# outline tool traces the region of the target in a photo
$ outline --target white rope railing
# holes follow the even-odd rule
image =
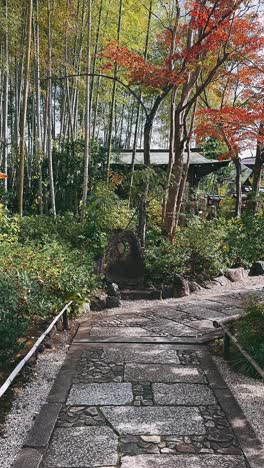
[[[19,363],[12,372],[1,387],[0,388],[0,398],[2,397],[16,377],[23,368],[24,366],[32,356],[37,350],[39,346],[57,322],[61,317],[64,313],[65,322],[67,322],[67,310],[72,303],[74,301],[70,301],[53,320],[45,332],[41,335],[33,346],[27,354]]]

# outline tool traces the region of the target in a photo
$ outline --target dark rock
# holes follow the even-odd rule
[[[99,311],[103,310],[107,308],[107,294],[103,293],[102,294],[95,296],[91,299],[91,310],[94,311]]]
[[[250,276],[260,276],[264,275],[264,261],[256,261],[252,266],[249,273]]]
[[[107,296],[106,301],[106,307],[109,308],[116,308],[121,306],[121,302],[119,297],[111,296]]]
[[[176,276],[173,283],[173,297],[177,298],[180,297],[189,296],[190,292],[189,282],[182,276],[180,275],[176,275]]]
[[[195,293],[193,292],[199,291],[203,289],[203,287],[196,282],[194,281],[190,281],[189,283],[190,293]]]
[[[170,286],[162,286],[161,291],[161,295],[162,299],[166,299],[174,297],[173,296],[173,287],[172,285]]]
[[[104,270],[106,279],[111,283],[116,283],[125,288],[134,286],[142,285],[144,281],[144,261],[143,254],[138,237],[131,231],[120,231],[122,230],[116,232],[110,241],[104,256],[104,263],[105,267]]]
[[[232,268],[228,269],[226,273],[226,277],[231,281],[234,282],[238,282],[243,281],[246,277],[246,272],[244,268],[240,267],[241,268]]]
[[[51,339],[48,337],[47,336],[43,342],[43,345],[46,347],[44,348],[51,349],[53,348],[53,344]]]
[[[178,452],[185,453],[193,453],[195,452],[195,448],[190,445],[191,444],[187,444],[181,443],[183,444],[177,444],[176,447],[175,447]]]
[[[203,286],[207,289],[212,289],[220,285],[219,284],[217,281],[213,280],[209,281],[210,280],[206,281],[203,284]]]
[[[37,351],[39,353],[43,353],[45,350],[45,345],[42,343],[38,346]]]
[[[114,283],[108,283],[107,288],[107,292],[108,296],[120,298],[121,296],[121,295],[118,284]]]

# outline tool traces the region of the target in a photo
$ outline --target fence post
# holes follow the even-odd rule
[[[66,309],[63,314],[63,329],[65,330],[69,330],[69,326],[68,315],[67,309]]]
[[[223,342],[224,350],[223,348],[224,354],[224,358],[225,360],[229,360],[230,354],[230,338],[228,334],[226,333],[224,333],[224,344]]]

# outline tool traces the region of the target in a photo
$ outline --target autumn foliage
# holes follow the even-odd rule
[[[198,112],[197,111],[198,122],[196,132],[199,141],[203,140],[205,137],[210,136],[224,143],[228,150],[220,156],[220,159],[232,158],[236,158],[240,152],[248,148],[254,148],[257,143],[264,145],[264,136],[259,131],[260,123],[264,121],[264,108],[262,104],[258,105],[255,104],[253,108],[226,107],[219,109],[204,109]]]
[[[254,16],[249,14],[242,17],[235,13],[242,1],[232,2],[228,0],[213,0],[212,1],[198,2],[190,1],[184,6],[190,10],[184,21],[179,21],[177,25],[166,29],[157,36],[155,47],[157,57],[149,61],[136,52],[121,46],[114,41],[109,42],[101,55],[104,63],[102,68],[104,72],[112,69],[115,63],[119,65],[120,71],[124,73],[129,83],[135,85],[141,85],[152,90],[161,90],[167,87],[176,87],[188,81],[189,74],[200,65],[204,64],[205,70],[211,67],[219,52],[231,58],[236,59],[240,53],[247,54],[253,54],[264,45],[261,33],[261,25]],[[192,35],[192,40],[188,42],[188,36]]]

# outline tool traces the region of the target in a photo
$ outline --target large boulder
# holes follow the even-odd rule
[[[245,269],[241,267],[237,268],[232,268],[228,269],[226,273],[226,277],[232,282],[240,282],[244,280],[246,278],[247,274]]]
[[[144,262],[143,253],[137,236],[131,231],[117,231],[113,236],[109,243],[104,256],[104,271],[106,279],[110,283],[116,283],[120,285],[121,289],[141,286],[144,281]]]
[[[264,261],[256,261],[252,266],[249,273],[250,276],[260,276],[264,275]]]
[[[208,280],[203,282],[203,285],[205,289],[214,289],[215,287],[219,287],[219,283],[215,280]]]
[[[180,275],[176,275],[174,279],[173,286],[173,297],[177,298],[187,296],[191,295],[190,294],[190,288],[189,283],[184,277]]]
[[[161,297],[162,299],[166,299],[173,298],[174,290],[172,285],[162,285],[161,290]]]
[[[118,284],[114,283],[108,283],[107,286],[107,290],[108,296],[120,298],[121,296],[120,290]]]
[[[189,283],[190,293],[194,293],[198,291],[200,291],[204,288],[201,285],[194,281],[190,281]]]
[[[99,311],[103,310],[107,308],[107,297],[108,297],[106,293],[100,293],[95,296],[92,297],[90,306],[92,311]]]
[[[114,308],[121,307],[121,302],[119,297],[115,296],[107,296],[106,301],[106,307],[109,308]]]

